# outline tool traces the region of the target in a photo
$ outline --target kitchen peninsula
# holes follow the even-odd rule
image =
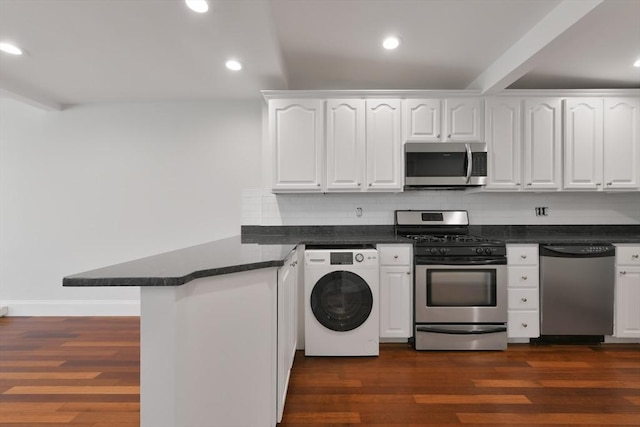
[[[273,426],[281,416],[289,373],[296,347],[296,322],[285,321],[296,317],[298,278],[301,272],[297,267],[298,252],[308,243],[340,244],[351,243],[409,243],[404,238],[395,236],[392,226],[347,226],[325,227],[274,227],[244,226],[242,235],[65,277],[63,286],[141,286],[141,427],[257,425]],[[631,243],[640,243],[640,225],[615,226],[475,226],[473,232],[500,238],[508,242],[546,243],[576,241]]]

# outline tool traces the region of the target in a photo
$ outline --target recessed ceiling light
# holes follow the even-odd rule
[[[400,43],[400,39],[395,36],[391,36],[384,39],[383,43],[383,47],[388,50],[392,50],[397,48],[398,47]]]
[[[640,59],[639,59],[633,64],[634,66],[635,67],[640,67]]]
[[[209,8],[208,4],[206,0],[185,0],[186,3],[189,8],[194,11],[198,13],[203,13],[207,12]]]
[[[2,51],[9,54],[16,55],[21,55],[24,53],[21,49],[14,45],[9,43],[3,43],[0,43],[0,51]]]
[[[242,65],[239,61],[235,60],[228,60],[225,64],[225,65],[229,70],[238,71],[242,69]]]

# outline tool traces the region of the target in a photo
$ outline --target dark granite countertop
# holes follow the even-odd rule
[[[261,245],[253,243],[242,243],[240,235],[233,237],[148,257],[115,265],[68,276],[63,279],[63,286],[178,286],[198,278],[232,273],[270,267],[281,267],[290,251],[295,248],[296,244],[275,244]]]
[[[372,226],[242,226],[242,235],[208,243],[68,276],[63,279],[63,286],[178,286],[198,278],[232,273],[270,267],[281,267],[290,252],[299,244],[320,244],[333,246],[363,244],[394,243],[413,243],[408,239],[396,236],[392,225],[376,225]],[[591,225],[569,226],[510,225],[506,226],[492,225],[470,226],[470,234],[502,240],[508,243],[568,244],[573,243],[640,243],[640,225]]]
[[[470,227],[470,234],[502,240],[508,243],[568,244],[575,243],[591,243],[595,244],[610,243],[640,243],[640,225],[552,225],[548,226],[542,225],[479,225]]]

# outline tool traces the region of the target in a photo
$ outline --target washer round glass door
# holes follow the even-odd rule
[[[323,276],[315,285],[311,293],[310,302],[312,311],[315,317],[322,325],[331,330],[343,332],[355,329],[364,323],[371,313],[373,306],[373,295],[368,285],[361,277],[354,273],[346,271],[334,271]]]

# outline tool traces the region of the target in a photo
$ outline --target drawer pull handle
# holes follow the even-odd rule
[[[632,257],[634,259],[638,259],[640,256],[639,254],[633,254]]]
[[[409,272],[406,272],[407,275],[411,275],[411,272],[407,271]]]
[[[523,302],[527,302],[528,301],[527,298],[521,298],[522,303]]]
[[[525,328],[529,327],[528,326],[528,324],[526,323],[522,323],[522,327]]]
[[[398,255],[394,255],[394,259],[398,259],[399,256]]]
[[[522,259],[526,259],[527,257],[527,255],[524,255],[524,254],[520,256]]]
[[[527,280],[528,278],[528,276],[522,276],[522,280]]]
[[[626,275],[626,271],[621,271],[620,274],[622,275]]]

